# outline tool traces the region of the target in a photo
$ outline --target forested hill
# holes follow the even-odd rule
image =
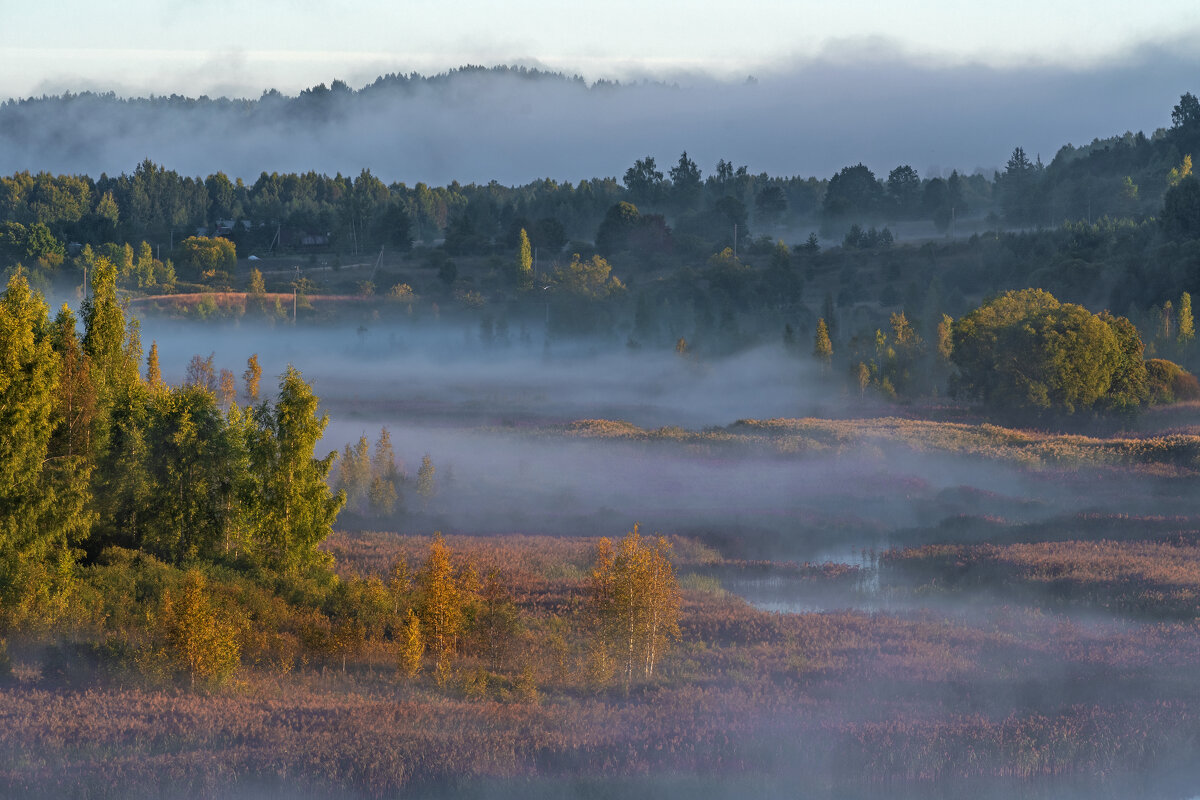
[[[620,174],[631,161],[649,154],[663,161],[686,149],[707,171],[721,158],[773,175],[829,178],[843,167],[862,162],[879,175],[907,163],[925,178],[980,174],[990,179],[1017,146],[1049,164],[1061,146],[1142,129],[1148,142],[1156,142],[1168,131],[1170,105],[1188,85],[1184,77],[1135,94],[1106,89],[1106,104],[1082,102],[1108,84],[1103,73],[1044,76],[965,68],[939,71],[899,60],[856,69],[821,61],[749,80],[720,81],[702,76],[680,76],[678,80],[586,81],[576,76],[519,67],[464,67],[433,76],[388,74],[362,85],[336,80],[291,95],[255,86],[246,98],[178,96],[126,97],[100,90],[9,100],[0,106],[0,175],[23,171],[93,175],[121,173],[147,158],[188,176],[222,173],[250,181],[264,171],[358,174],[365,167],[387,182],[440,184],[497,181],[508,186],[544,177],[572,181]],[[1106,164],[1151,194],[1141,172],[1169,155],[1157,150],[1138,164]],[[1082,199],[1080,218],[1087,218],[1087,200],[1073,189],[1049,211],[1064,214]],[[1118,147],[1117,139],[1092,144],[1101,150]]]

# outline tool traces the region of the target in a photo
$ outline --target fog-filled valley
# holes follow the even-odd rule
[[[905,530],[904,544],[923,543],[918,527],[934,542],[946,534],[939,526],[958,517],[976,517],[1014,524],[1092,513],[1177,515],[1191,511],[1190,489],[1176,479],[1099,474],[1083,479],[997,458],[988,460],[899,441],[848,440],[833,448],[778,447],[758,442],[703,441],[705,430],[732,431],[741,419],[801,418],[852,419],[911,413],[855,396],[822,373],[820,365],[772,345],[705,362],[669,352],[632,351],[603,339],[546,344],[544,330],[528,331],[526,343],[484,345],[471,321],[444,322],[434,327],[382,323],[298,329],[215,325],[151,319],[144,322],[142,336],[157,342],[166,380],[183,381],[183,367],[194,354],[214,355],[216,365],[238,367],[255,350],[266,375],[280,375],[289,363],[301,366],[331,420],[317,449],[340,451],[363,435],[372,441],[388,427],[401,469],[413,478],[423,455],[429,455],[438,471],[438,496],[423,513],[415,496],[407,501],[420,526],[451,532],[602,535],[631,521],[735,548],[742,557],[806,561],[885,545],[890,535]],[[571,425],[582,420],[616,420],[661,436],[657,438],[592,435]],[[687,431],[700,435],[696,439],[672,438]]]
[[[1200,287],[1200,101],[1182,84],[1188,57],[1136,48],[1103,66],[938,64],[886,48],[859,60],[825,54],[734,82],[685,73],[617,84],[509,66],[401,76],[248,99],[67,94],[0,105],[0,200],[0,797],[29,798],[893,798],[1195,798],[1200,786],[1200,354],[1192,302]]]

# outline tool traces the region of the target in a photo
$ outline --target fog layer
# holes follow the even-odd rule
[[[544,346],[540,332],[506,348],[481,345],[477,330],[467,324],[346,326],[314,329],[197,326],[151,319],[143,325],[144,341],[157,340],[165,378],[178,382],[191,355],[215,353],[215,365],[240,373],[248,355],[257,352],[268,378],[294,362],[313,385],[331,419],[319,455],[366,437],[373,443],[387,425],[402,470],[412,479],[426,453],[436,466],[436,497],[419,499],[411,482],[404,491],[405,516],[390,522],[343,518],[343,525],[397,525],[406,532],[545,533],[556,535],[618,535],[636,520],[650,529],[696,536],[732,556],[855,561],[855,551],[946,538],[945,524],[966,517],[987,518],[987,525],[1016,525],[1090,510],[1170,514],[1175,504],[1187,511],[1188,499],[1135,490],[1124,476],[1118,493],[1107,479],[1052,480],[1009,463],[889,445],[846,444],[810,452],[782,452],[768,444],[723,445],[709,438],[684,443],[670,434],[651,441],[582,437],[563,432],[562,424],[582,419],[624,420],[647,430],[676,425],[693,431],[725,427],[743,418],[837,417],[852,413],[896,412],[857,407],[841,387],[823,378],[811,359],[789,356],[780,348],[764,348],[709,362],[650,351],[632,351],[612,342]]]
[[[1053,67],[937,66],[899,55],[854,49],[733,84],[692,76],[677,82],[591,86],[580,80],[467,71],[434,81],[418,81],[361,92],[319,92],[292,103],[277,95],[251,103],[185,100],[133,101],[94,95],[11,103],[0,109],[0,174],[24,170],[91,174],[128,172],[145,157],[185,174],[205,175],[220,171],[252,181],[261,171],[350,173],[368,168],[386,181],[523,183],[543,176],[569,180],[620,175],[637,158],[650,154],[669,166],[683,149],[708,173],[720,157],[772,174],[828,177],[842,167],[861,162],[882,173],[899,164],[910,164],[927,176],[951,170],[990,172],[1003,164],[1015,145],[1047,161],[1064,142],[1083,144],[1095,136],[1168,126],[1170,109],[1184,91],[1195,88],[1195,64],[1190,58],[1146,50],[1124,61],[1082,70]]]

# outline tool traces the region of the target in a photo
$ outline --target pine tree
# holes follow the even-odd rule
[[[12,614],[13,608],[41,590],[36,579],[32,585],[22,585],[33,570],[67,549],[61,532],[46,524],[54,505],[53,493],[47,491],[44,468],[50,443],[57,387],[62,364],[51,343],[48,309],[40,296],[32,293],[20,269],[11,278],[0,300],[0,432],[0,542],[0,614]]]
[[[372,513],[381,516],[393,514],[398,501],[398,485],[400,478],[388,429],[384,426],[381,430],[371,461],[371,483],[369,495],[369,505]]]
[[[162,388],[162,376],[160,367],[158,350],[156,341],[152,340],[152,344],[147,359],[147,366],[146,383],[153,391]]]
[[[346,444],[338,468],[338,477],[337,488],[346,494],[348,508],[360,513],[365,512],[371,483],[371,464],[368,439],[362,435],[355,446]]]
[[[92,295],[84,301],[82,310],[85,329],[83,348],[91,362],[93,379],[102,406],[107,406],[120,394],[129,390],[132,385],[140,382],[139,370],[141,352],[133,352],[136,341],[136,322],[127,322],[116,295],[116,268],[110,260],[104,257],[97,257],[94,263],[92,277]]]
[[[53,323],[52,346],[63,361],[57,395],[57,409],[51,451],[53,457],[81,457],[90,462],[92,455],[93,430],[98,412],[94,386],[91,377],[90,363],[84,354],[76,332],[76,319],[65,303]]]
[[[813,355],[822,363],[824,367],[828,368],[831,363],[833,353],[833,349],[825,319],[821,318],[818,322],[815,338]]]
[[[328,556],[316,548],[331,533],[333,521],[346,500],[344,494],[331,492],[326,480],[336,455],[336,450],[320,460],[314,457],[314,450],[328,422],[328,415],[317,416],[319,400],[297,370],[290,364],[281,380],[278,398],[273,409],[266,405],[257,407],[252,413],[253,429],[249,436],[250,473],[256,480],[256,538],[264,559],[269,566],[288,572],[293,572],[328,561]]]
[[[521,288],[528,288],[532,287],[533,273],[532,269],[533,265],[532,248],[529,238],[524,228],[521,228],[519,236],[519,243],[517,263],[517,273],[518,283]]]

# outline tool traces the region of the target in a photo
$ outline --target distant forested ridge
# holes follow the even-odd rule
[[[521,185],[386,183],[365,168],[357,176],[264,172],[250,182],[217,174],[185,176],[147,159],[117,177],[20,172],[0,179],[0,269],[23,265],[35,287],[78,287],[99,256],[114,264],[120,289],[143,295],[249,290],[259,308],[286,319],[280,293],[376,296],[413,308],[478,315],[482,338],[535,321],[556,335],[600,334],[634,346],[676,347],[682,353],[729,353],[779,338],[795,353],[825,324],[816,350],[827,364],[847,371],[862,390],[874,385],[889,397],[924,393],[945,385],[947,359],[920,375],[902,363],[926,343],[942,345],[949,323],[999,294],[1034,287],[1095,313],[1107,309],[1132,321],[1150,357],[1169,357],[1193,369],[1190,296],[1200,291],[1200,181],[1193,173],[1193,155],[1200,146],[1200,100],[1186,92],[1171,110],[1171,128],[1063,147],[1048,165],[1015,146],[1002,172],[928,177],[906,163],[879,175],[860,162],[824,178],[757,174],[722,157],[710,170],[683,151],[669,162],[640,156],[618,176],[566,182],[544,179]],[[171,98],[130,102],[91,96],[85,101],[239,108],[251,115],[275,102],[295,115],[331,113],[342,103],[368,102],[372,92],[409,92],[449,86],[465,72],[435,78],[389,77],[356,93],[343,85],[245,103]],[[499,75],[602,92],[606,87],[537,72],[508,71]],[[288,260],[275,274],[271,290],[248,257]],[[297,256],[321,270],[300,276]],[[217,312],[217,300],[209,296],[200,316]],[[345,261],[358,273],[339,274]],[[72,103],[74,97],[36,103]]]
[[[945,232],[962,220],[989,216],[992,228],[1029,228],[1103,219],[1142,219],[1160,214],[1166,192],[1191,174],[1191,157],[1200,146],[1200,103],[1188,92],[1171,111],[1172,126],[1149,134],[1128,132],[1079,147],[1065,144],[1048,164],[1016,145],[1002,171],[926,176],[906,163],[878,175],[859,162],[828,176],[767,175],[722,159],[713,165],[699,165],[684,152],[677,161],[657,163],[654,154],[638,160],[621,177],[600,176],[574,183],[545,179],[518,186],[452,183],[441,187],[374,181],[369,164],[359,177],[264,172],[247,183],[217,171],[205,177],[181,175],[146,157],[130,174],[54,176],[39,171],[17,172],[0,187],[0,220],[44,224],[59,238],[95,243],[115,236],[126,241],[169,239],[171,233],[237,219],[260,225],[279,224],[371,238],[371,230],[351,231],[351,225],[382,225],[391,205],[400,207],[412,222],[414,238],[428,241],[453,233],[452,218],[466,214],[472,226],[457,232],[488,242],[511,235],[505,225],[518,216],[553,219],[569,238],[591,240],[608,209],[622,199],[666,216],[676,232],[688,235],[735,223],[764,232],[817,222],[842,233],[853,223],[882,225],[925,220]],[[392,98],[439,92],[475,104],[486,91],[464,89],[464,80],[514,80],[600,96],[628,87],[528,69],[467,67],[437,76],[387,75],[356,91],[339,80],[286,97],[271,89],[256,100],[178,96],[125,99],[112,94],[86,93],[8,101],[0,106],[0,143],[11,154],[48,143],[77,151],[99,146],[105,137],[82,135],[110,118],[117,131],[134,131],[147,122],[138,115],[171,111],[185,126],[202,129],[214,119],[278,135],[263,150],[285,146],[298,130]],[[666,85],[651,84],[655,91],[670,91]]]

